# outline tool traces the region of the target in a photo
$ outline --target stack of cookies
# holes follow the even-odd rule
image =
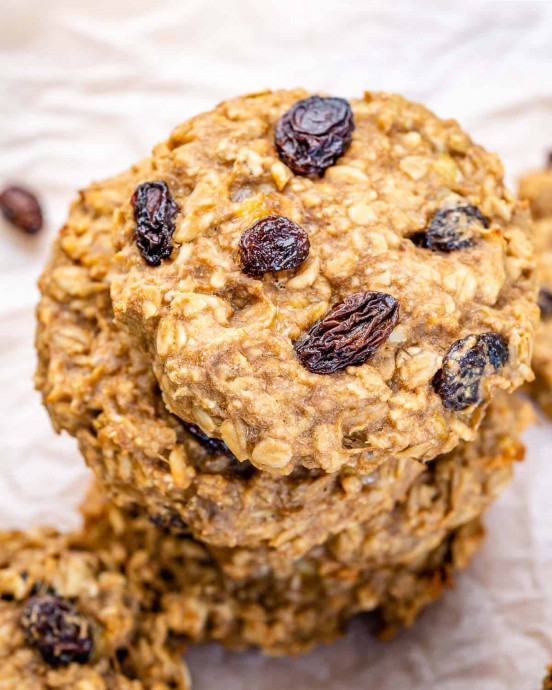
[[[78,597],[64,579],[48,575],[46,552],[52,539],[63,554],[79,547],[105,581],[125,582],[135,607],[154,620],[146,631],[129,623],[121,643],[132,674],[148,687],[175,687],[172,659],[187,641],[218,640],[233,648],[256,646],[271,654],[298,653],[337,636],[354,614],[370,611],[385,636],[410,623],[468,562],[481,540],[481,515],[509,481],[513,463],[524,456],[518,434],[531,417],[524,402],[508,394],[531,378],[532,339],[538,316],[528,213],[504,188],[500,161],[472,141],[457,125],[397,96],[368,92],[359,100],[321,97],[299,90],[257,93],[231,100],[178,126],[154,154],[125,173],[82,191],[57,239],[40,284],[37,385],[56,429],[71,433],[98,480],[83,509],[86,526],[75,536],[44,535],[35,541],[36,581],[50,583],[45,596],[88,611],[102,630],[101,609]],[[126,673],[114,653],[113,629],[102,662],[114,673]],[[8,608],[28,609],[32,585],[23,583]],[[97,664],[102,646],[68,663]],[[27,612],[24,639],[41,649]],[[23,554],[9,580],[32,570]]]

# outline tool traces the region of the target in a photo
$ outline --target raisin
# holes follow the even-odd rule
[[[149,520],[158,527],[163,530],[172,532],[176,534],[185,534],[189,533],[189,528],[186,522],[172,509],[163,506],[163,513],[149,514],[148,516]]]
[[[538,301],[538,305],[541,311],[541,318],[546,319],[552,317],[552,291],[546,288],[541,288],[539,292]]]
[[[34,234],[40,231],[43,225],[43,216],[41,207],[35,195],[23,187],[15,186],[10,186],[3,191],[0,195],[0,209],[4,217],[15,226],[29,234]]]
[[[476,224],[488,229],[489,225],[487,220],[481,213],[476,205],[467,205],[455,207],[449,207],[437,210],[432,217],[426,232],[415,233],[409,237],[417,246],[428,248],[434,251],[450,252],[470,247],[476,243],[476,234],[473,229]]]
[[[202,470],[205,474],[215,474],[233,478],[249,479],[256,474],[256,468],[248,461],[239,461],[233,454],[222,440],[208,436],[195,424],[184,423],[183,426],[211,455],[203,459]]]
[[[292,269],[297,267],[309,256],[310,244],[307,233],[298,225],[284,216],[270,215],[260,219],[244,232],[239,242],[241,270],[250,277],[260,278],[264,273]]]
[[[428,248],[427,241],[427,233],[424,231],[419,231],[409,235],[408,238],[411,241],[417,246],[423,248]]]
[[[57,596],[49,595],[39,595],[29,599],[22,610],[21,623],[27,643],[38,649],[44,660],[52,666],[67,665],[73,662],[80,663],[86,663],[90,657],[93,645],[92,633],[90,623],[67,601]]]
[[[399,303],[390,295],[378,292],[364,292],[350,295],[332,307],[326,316],[313,325],[309,331],[294,343],[294,349],[302,365],[312,373],[329,374],[349,366],[357,366],[366,362],[387,339],[398,321],[399,313]]]
[[[248,460],[240,461],[232,455],[232,459],[223,472],[226,477],[248,480],[255,476],[257,474],[257,470]]]
[[[506,339],[500,334],[492,332],[467,336],[455,342],[449,349],[443,361],[443,366],[433,378],[433,387],[442,399],[445,407],[457,411],[463,410],[470,406],[481,402],[479,390],[481,381],[489,365],[497,370],[506,364],[508,357],[508,344]]]
[[[162,180],[153,182],[146,182],[138,186],[131,199],[136,225],[134,233],[134,238],[142,256],[149,265],[154,266],[160,265],[161,261],[169,257],[173,249],[172,238],[175,228],[174,218],[180,209],[173,199],[166,183]]]
[[[209,437],[202,431],[200,427],[195,424],[189,423],[183,423],[184,428],[192,435],[197,442],[213,454],[222,454],[230,457],[234,457],[233,455],[226,445],[221,439]]]
[[[508,361],[509,353],[508,342],[504,336],[494,332],[480,334],[480,338],[484,343],[487,349],[488,359],[495,370],[497,370],[505,365]]]
[[[332,165],[343,155],[350,145],[354,128],[353,116],[349,103],[343,99],[312,96],[297,102],[281,117],[276,126],[275,141],[280,159],[295,173],[301,175],[317,175],[322,176],[327,168]]]

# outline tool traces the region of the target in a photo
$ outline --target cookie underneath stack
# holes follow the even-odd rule
[[[180,641],[168,639],[168,629],[163,615],[144,607],[143,590],[119,567],[103,554],[99,544],[89,545],[89,535],[77,534],[61,535],[49,529],[43,528],[23,533],[15,532],[0,533],[0,687],[21,690],[53,689],[68,690],[189,690],[189,673],[181,659],[184,648]],[[111,548],[116,552],[117,545],[112,541]]]
[[[453,571],[465,567],[482,538],[481,515],[509,481],[513,463],[524,456],[519,434],[531,417],[527,404],[507,394],[531,376],[529,364],[536,311],[528,217],[503,187],[500,163],[476,145],[451,121],[440,121],[425,109],[393,96],[370,94],[350,104],[294,91],[259,94],[231,101],[180,126],[153,156],[121,175],[82,191],[57,239],[40,284],[37,384],[55,428],[73,434],[98,481],[84,508],[85,524],[81,532],[64,538],[41,532],[36,538],[37,579],[92,619],[103,640],[101,612],[44,573],[43,561],[52,539],[64,553],[77,545],[94,565],[93,578],[126,583],[137,611],[153,621],[147,631],[131,622],[125,639],[95,650],[110,673],[126,674],[121,654],[145,687],[156,689],[148,675],[166,646],[169,684],[173,657],[190,641],[217,640],[232,648],[258,647],[270,654],[294,654],[335,638],[354,615],[370,611],[385,637],[413,619],[451,583]],[[37,664],[46,663],[38,648],[15,634],[11,656],[32,655]],[[246,249],[263,241],[262,272],[246,263]],[[25,587],[5,609],[13,622],[31,592]],[[131,653],[111,653],[115,645],[152,659],[146,673]],[[320,359],[320,333],[330,328],[323,345],[334,370]],[[96,672],[93,654],[83,665]]]

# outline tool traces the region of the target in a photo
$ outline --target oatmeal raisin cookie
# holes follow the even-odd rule
[[[184,647],[181,641],[176,644],[168,641],[168,627],[163,617],[141,607],[141,589],[132,585],[119,568],[110,568],[93,549],[87,548],[80,534],[62,535],[46,528],[20,532],[0,532],[0,688],[14,690],[189,690],[189,673],[180,657]]]
[[[115,214],[118,271],[111,285],[116,320],[151,357],[167,408],[186,422],[196,424],[209,436],[223,440],[237,458],[270,473],[286,475],[299,466],[331,472],[346,466],[366,471],[391,456],[427,460],[453,448],[460,439],[472,439],[485,405],[500,389],[512,390],[529,378],[533,331],[537,319],[528,215],[505,188],[499,159],[476,144],[451,120],[441,120],[426,109],[394,95],[371,93],[351,101],[315,96],[296,90],[259,93],[231,100],[176,127],[167,141],[157,146],[133,193]]]

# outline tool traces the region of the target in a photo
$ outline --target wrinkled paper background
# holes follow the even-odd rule
[[[48,225],[39,237],[27,238],[0,222],[0,525],[5,528],[46,522],[66,528],[79,524],[76,509],[88,477],[71,438],[55,436],[32,385],[35,283],[52,239],[77,188],[118,171],[142,156],[179,121],[229,96],[262,88],[300,85],[344,96],[360,95],[365,88],[397,91],[431,106],[439,115],[456,117],[478,141],[502,155],[511,185],[525,168],[540,165],[546,148],[552,148],[552,2],[409,3],[306,0],[220,0],[2,0],[0,7],[0,182],[22,181],[40,192],[47,213]],[[353,689],[408,690],[536,690],[552,655],[552,426],[542,425],[527,432],[528,460],[517,468],[515,481],[487,516],[488,541],[468,572],[458,577],[456,589],[425,613],[417,625],[386,646],[371,640],[359,624],[342,641],[301,658],[266,660],[258,654],[230,654],[215,645],[192,649],[188,656],[196,690]]]

